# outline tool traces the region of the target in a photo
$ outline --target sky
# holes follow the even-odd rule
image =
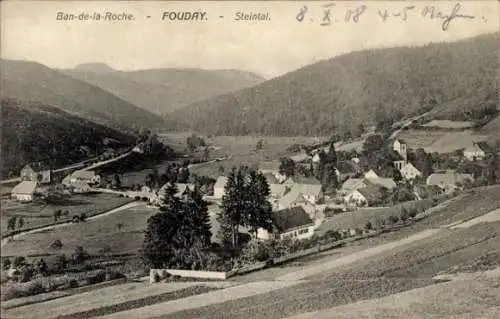
[[[95,1],[62,2],[1,1],[1,58],[35,61],[54,68],[71,68],[80,63],[103,62],[118,70],[131,70],[166,67],[214,69],[238,69],[255,72],[268,78],[278,76],[314,62],[352,51],[374,48],[425,44],[431,42],[453,41],[499,30],[500,4],[497,0],[484,1],[440,1],[436,2],[416,1],[346,1],[304,2],[296,1],[264,2],[196,2],[117,2]],[[134,15],[133,21],[57,21],[58,12],[65,14],[96,13],[125,13]],[[430,17],[430,11],[424,16],[425,6],[435,6],[435,17],[440,11],[444,15],[450,14],[457,5],[461,7],[457,13],[474,17],[474,19],[456,18],[451,21],[446,31],[442,29],[442,19]],[[205,21],[178,21],[162,20],[163,12],[206,12]],[[252,13],[269,13],[270,21],[235,21],[236,12]],[[320,26],[325,16],[325,5],[334,3],[329,8],[331,25]],[[346,23],[346,16],[364,5],[364,9],[356,24],[353,13]],[[297,19],[297,15],[305,5],[308,9],[300,23]],[[407,10],[407,19],[403,20],[403,8],[414,6]],[[384,23],[381,18],[385,11],[388,15]]]

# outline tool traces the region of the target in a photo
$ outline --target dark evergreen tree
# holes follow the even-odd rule
[[[296,171],[295,163],[293,160],[288,157],[281,157],[280,160],[279,173],[285,176],[290,177],[295,175],[295,169]]]

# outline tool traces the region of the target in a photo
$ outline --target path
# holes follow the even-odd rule
[[[500,221],[500,209],[498,209],[481,216],[462,223],[457,224],[452,226],[451,229],[462,228],[467,228],[471,227],[480,223]]]
[[[2,247],[7,244],[9,240],[16,240],[26,235],[45,231],[62,227],[67,226],[73,224],[72,220],[64,223],[53,225],[47,226],[40,228],[35,229],[21,232],[8,237],[2,239],[0,247]],[[144,204],[140,202],[131,202],[110,210],[106,212],[96,215],[87,218],[87,220],[91,220],[104,217],[121,211],[127,209],[138,206]]]

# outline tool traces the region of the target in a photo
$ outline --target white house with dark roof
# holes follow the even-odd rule
[[[463,174],[452,171],[443,173],[433,173],[427,178],[426,183],[429,186],[438,186],[446,192],[450,192],[458,188],[458,185],[466,183],[474,183],[474,177],[470,174]]]
[[[493,149],[485,142],[475,142],[472,147],[468,148],[467,148],[463,151],[464,157],[471,161],[479,160],[483,160],[489,154],[493,153]]]
[[[344,201],[349,204],[353,204],[357,206],[370,206],[377,202],[381,198],[382,194],[382,187],[377,185],[369,185],[366,187],[360,188],[355,190],[346,196],[344,197]]]
[[[263,240],[268,240],[273,238],[286,239],[284,238],[299,239],[306,239],[311,237],[314,233],[315,223],[301,206],[297,206],[290,208],[284,209],[272,212],[271,217],[273,225],[273,229],[272,233],[260,228],[257,233],[257,238]]]
[[[47,163],[43,162],[36,162],[25,165],[20,172],[20,177],[22,181],[30,181],[37,182],[43,184],[47,184],[51,182],[51,176],[52,172],[51,168]]]
[[[413,163],[407,162],[400,170],[401,176],[406,180],[412,180],[422,176],[422,172],[412,164]]]

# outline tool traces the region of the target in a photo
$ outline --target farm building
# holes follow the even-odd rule
[[[368,179],[375,179],[379,178],[378,174],[376,174],[376,173],[372,168],[371,170],[366,173],[365,173],[364,177]]]
[[[223,176],[219,176],[216,181],[215,185],[214,186],[214,198],[217,199],[222,199],[222,198],[224,194],[224,189],[226,184],[228,180],[227,177]]]
[[[383,190],[381,186],[375,185],[369,185],[366,187],[360,188],[355,190],[346,196],[344,197],[344,201],[349,204],[352,204],[356,206],[370,206],[376,203],[381,199],[383,194]]]
[[[300,204],[304,204],[313,205],[320,203],[324,198],[323,190],[321,185],[309,184],[294,184],[277,202],[279,209],[284,209],[296,206]]]
[[[51,167],[47,163],[41,162],[37,162],[35,163],[31,163],[26,165],[22,168],[20,172],[20,176],[22,181],[30,181],[37,182],[43,184],[47,184],[51,182],[51,173],[52,175]]]
[[[440,173],[436,173],[432,174],[427,178],[426,183],[429,186],[437,186],[444,190],[445,192],[449,192],[454,190],[465,183],[473,183],[475,178],[470,174],[462,174],[451,171],[452,172]]]
[[[29,202],[34,200],[36,190],[38,185],[36,181],[22,181],[22,182],[18,184],[12,189],[11,194],[11,198],[22,202]]]
[[[464,150],[463,153],[466,158],[471,161],[479,160],[483,160],[488,154],[492,154],[493,153],[493,149],[485,142],[475,142],[477,143],[473,143],[473,146]]]
[[[413,165],[412,163],[408,162],[400,169],[400,172],[402,177],[407,180],[412,180],[418,177],[420,177],[422,176],[422,172]]]
[[[273,226],[273,230],[271,234],[268,231],[261,228],[258,230],[257,237],[262,240],[267,240],[273,238],[278,238],[282,239],[286,238],[299,239],[303,239],[310,238],[314,232],[315,223],[305,211],[302,207],[298,206],[297,207],[289,208],[273,212],[271,215]]]
[[[78,182],[78,183],[82,182],[91,185],[99,184],[101,181],[101,177],[93,171],[79,170],[78,170],[67,176],[63,179],[62,184],[66,186],[70,186],[73,184]]]
[[[195,185],[193,184],[191,184],[177,183],[178,193],[177,191],[176,196],[180,197],[182,195],[187,191],[192,191],[195,189]]]
[[[389,178],[368,178],[350,178],[344,182],[340,191],[342,194],[347,195],[355,190],[366,187],[370,185],[377,185],[381,187],[385,187],[389,190],[395,189],[396,185],[393,179]]]

